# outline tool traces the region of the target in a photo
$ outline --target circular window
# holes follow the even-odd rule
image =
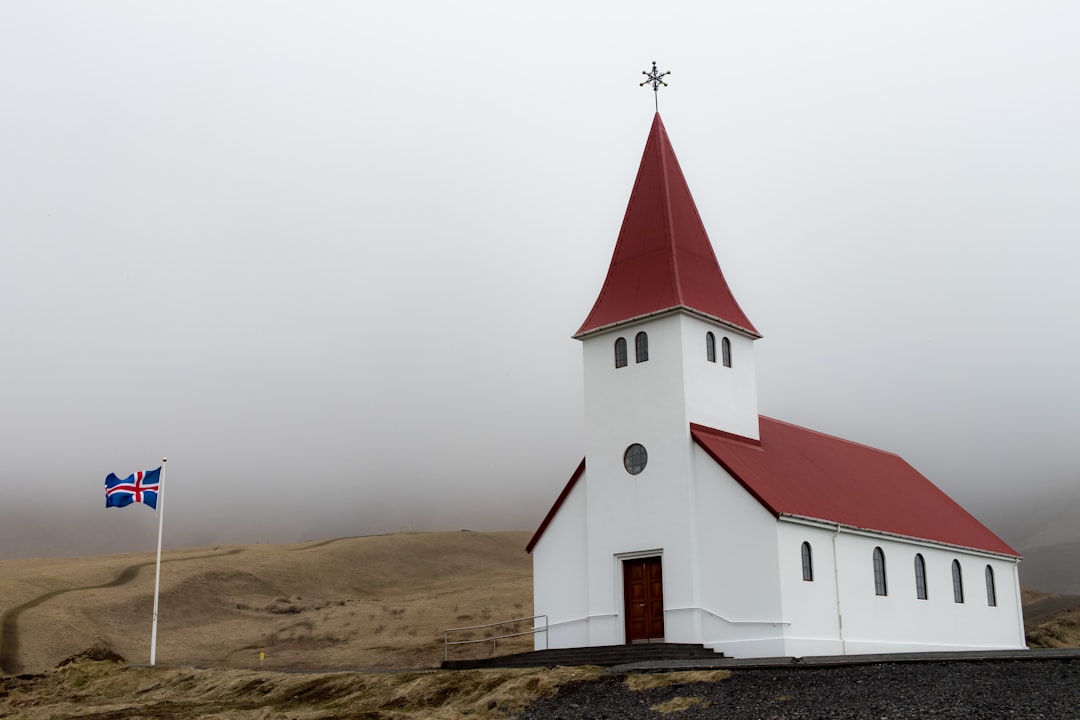
[[[647,463],[648,458],[646,449],[643,445],[635,443],[629,446],[624,453],[624,467],[629,474],[634,475],[641,473],[644,469]]]

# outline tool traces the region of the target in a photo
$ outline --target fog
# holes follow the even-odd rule
[[[157,467],[165,455],[165,547],[294,540],[415,530],[533,529],[583,456],[580,346],[572,338],[601,287],[654,110],[653,91],[637,86],[653,60],[670,73],[658,106],[730,286],[763,338],[756,346],[762,413],[898,453],[1012,543],[1080,540],[1076,456],[1080,219],[1079,5],[1062,1],[605,3],[93,2],[12,1],[0,10],[0,558],[153,549],[157,522],[148,507],[104,510],[103,477]]]

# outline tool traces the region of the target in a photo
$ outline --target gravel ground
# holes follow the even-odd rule
[[[690,684],[637,692],[627,689],[621,676],[612,675],[595,682],[565,687],[556,697],[537,703],[519,716],[519,720],[658,720],[760,720],[941,718],[945,719],[1020,718],[1027,720],[1080,718],[1080,658],[1014,661],[938,662],[868,665],[849,667],[734,670],[731,678],[719,682]],[[698,699],[685,709],[665,714],[653,708],[676,698]]]

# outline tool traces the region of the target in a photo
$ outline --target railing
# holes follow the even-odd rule
[[[449,647],[455,645],[466,645],[484,643],[491,643],[491,658],[497,654],[497,644],[499,640],[505,640],[511,638],[544,633],[545,643],[545,650],[548,645],[548,615],[537,615],[532,617],[520,618],[483,625],[454,628],[444,630],[444,660],[448,660]],[[451,633],[481,630],[491,629],[491,634],[477,639],[470,639],[451,641],[450,637]],[[530,622],[530,628],[525,631],[516,631],[503,634],[498,633],[497,628],[512,624],[516,626],[522,622]],[[539,626],[533,621],[543,618],[543,624]]]
[[[738,620],[732,619],[704,607],[675,607],[673,608],[664,608],[665,612],[701,611],[718,619],[729,624],[736,625],[746,624],[753,625],[791,625],[791,621],[779,620]]]

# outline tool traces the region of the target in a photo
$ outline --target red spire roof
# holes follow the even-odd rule
[[[591,311],[575,337],[579,337],[608,326],[665,311],[680,308],[702,314],[756,336],[760,336],[736,301],[727,285],[660,117],[656,113],[648,138],[605,282]]]

